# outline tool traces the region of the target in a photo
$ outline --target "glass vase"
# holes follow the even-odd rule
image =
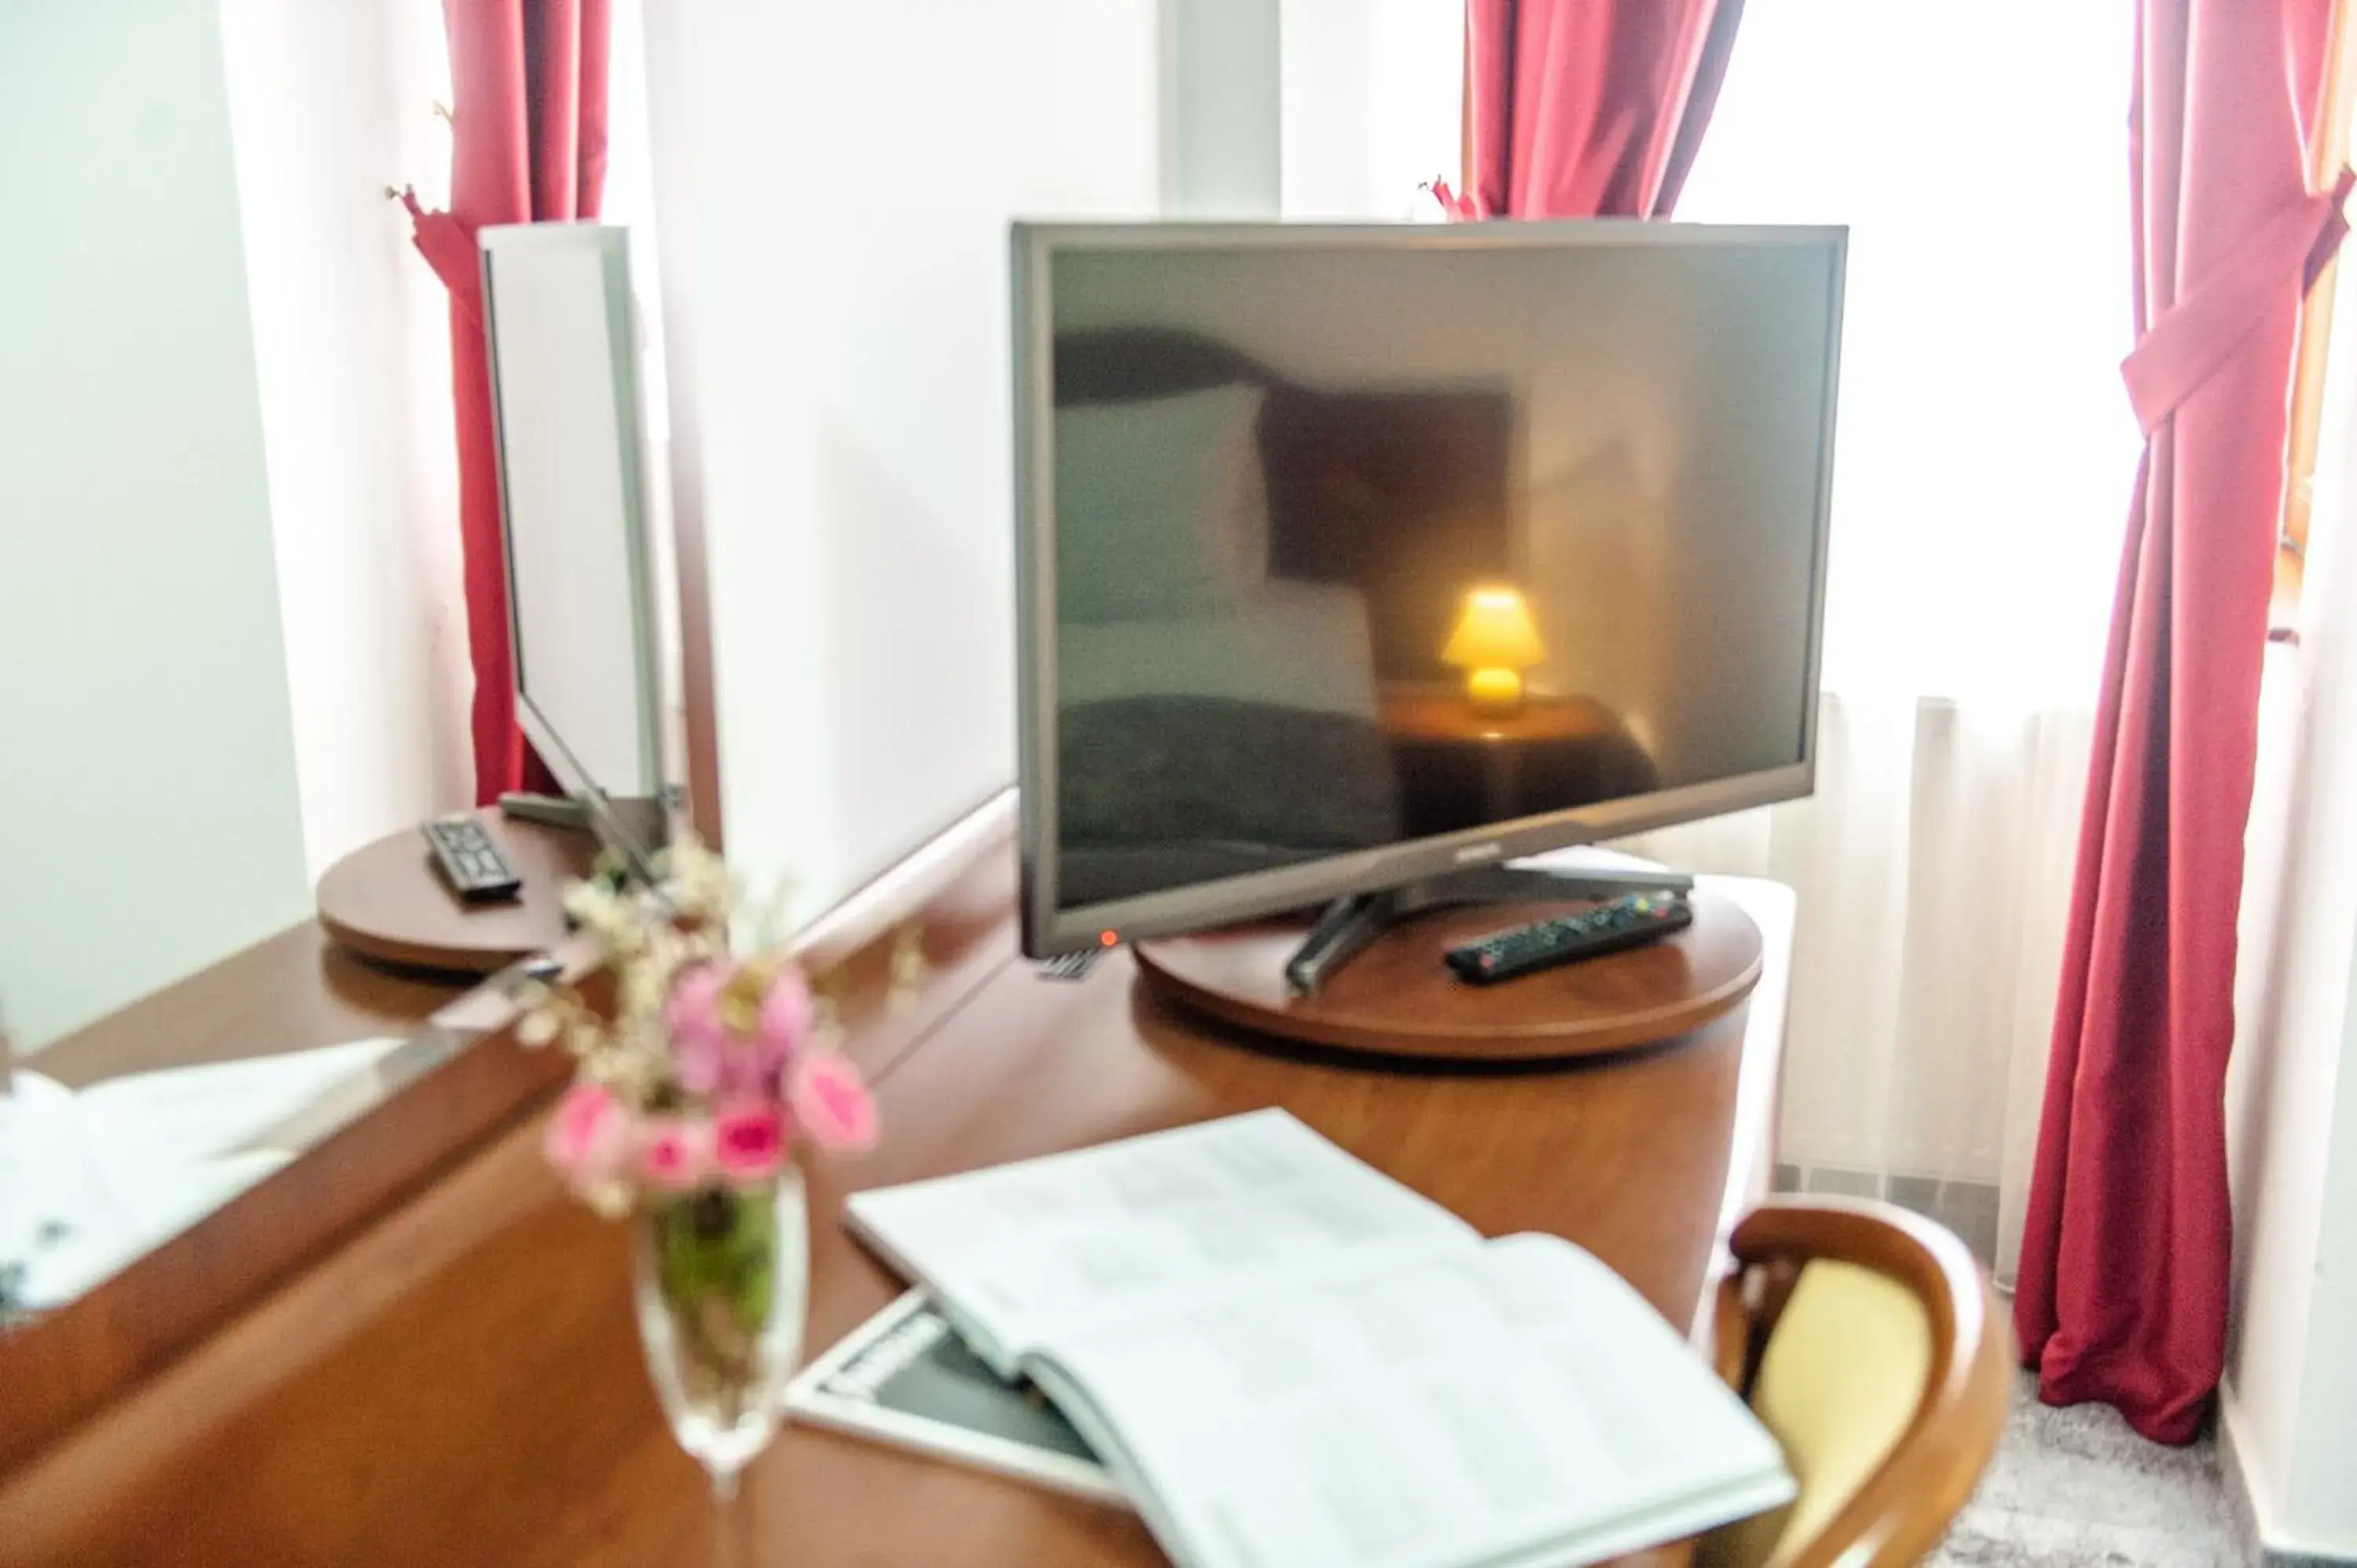
[[[774,1182],[755,1187],[719,1187],[651,1203],[635,1217],[635,1295],[641,1337],[653,1383],[679,1444],[704,1466],[720,1500],[733,1497],[737,1474],[769,1444],[777,1430],[783,1387],[798,1361],[808,1294],[807,1221],[802,1175],[790,1165]]]

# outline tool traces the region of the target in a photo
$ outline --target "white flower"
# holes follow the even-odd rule
[[[597,1184],[587,1189],[583,1195],[589,1207],[603,1219],[613,1220],[626,1217],[631,1209],[634,1197],[633,1189],[627,1184],[616,1180]]]

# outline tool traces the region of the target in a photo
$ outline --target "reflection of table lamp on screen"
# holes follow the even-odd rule
[[[1476,712],[1503,716],[1518,711],[1523,699],[1521,671],[1542,662],[1546,655],[1523,595],[1512,586],[1486,585],[1470,589],[1452,635],[1441,654],[1445,662],[1468,670],[1467,693]]]

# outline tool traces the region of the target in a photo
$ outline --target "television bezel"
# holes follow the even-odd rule
[[[1012,226],[1011,251],[1017,607],[1018,828],[1023,951],[1044,959],[1117,941],[1191,932],[1539,854],[1804,797],[1813,791],[1836,403],[1848,232],[1844,226],[1674,224],[1631,219],[1431,225],[1227,223],[1020,223]],[[1423,252],[1608,247],[1680,248],[1791,247],[1824,252],[1828,301],[1801,754],[1798,761],[1689,785],[1108,900],[1060,909],[1054,486],[1054,321],[1051,262],[1060,251],[1374,249]]]

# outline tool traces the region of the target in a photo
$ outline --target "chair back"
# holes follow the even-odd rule
[[[1698,1561],[1716,1568],[1892,1568],[1915,1563],[1937,1544],[1976,1486],[2002,1434],[2014,1359],[2011,1332],[1986,1274],[1958,1239],[1932,1221],[1887,1205],[1796,1197],[1770,1202],[1743,1219],[1729,1242],[1736,1266],[1720,1285],[1715,1326],[1720,1366],[1783,1447],[1801,1490],[1789,1507],[1728,1526],[1706,1540]]]

